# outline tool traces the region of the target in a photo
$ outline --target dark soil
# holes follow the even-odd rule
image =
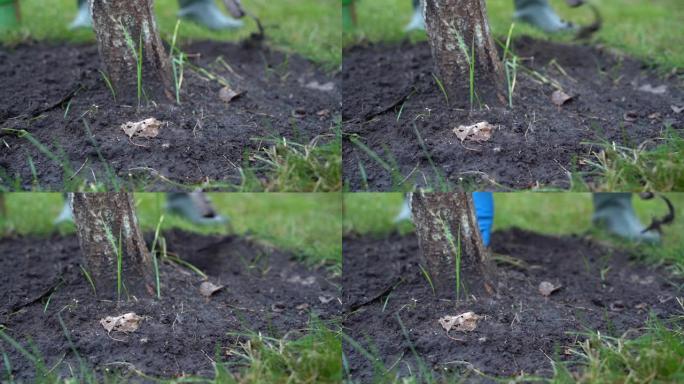
[[[601,246],[586,237],[553,237],[513,229],[493,234],[492,244],[494,253],[511,256],[526,262],[526,269],[500,264],[498,271],[502,284],[498,296],[482,297],[464,302],[436,299],[418,266],[420,262],[417,240],[414,235],[401,236],[394,234],[384,239],[354,236],[344,238],[343,300],[345,309],[343,324],[344,331],[370,351],[375,351],[386,367],[392,366],[401,376],[418,372],[418,365],[410,348],[411,343],[427,367],[438,372],[468,372],[468,364],[489,376],[509,376],[524,373],[534,375],[551,376],[553,371],[549,357],[566,361],[572,357],[564,355],[564,347],[572,346],[583,337],[572,333],[600,330],[602,334],[618,336],[629,329],[643,327],[650,314],[662,319],[668,318],[676,312],[675,289],[661,272],[635,263],[623,252]],[[463,340],[457,341],[447,336],[437,320],[446,315],[457,315],[469,311],[485,317],[471,333],[450,332],[451,336]],[[370,383],[374,369],[367,359],[347,343],[344,348],[350,367],[352,379]],[[546,299],[539,293],[538,286],[544,280],[563,287]],[[408,333],[409,341],[403,335],[397,316],[401,319]],[[601,281],[600,270],[609,266],[605,281]],[[472,375],[474,381],[488,381]]]
[[[220,83],[200,76],[186,64],[180,106],[164,98],[137,107],[136,98],[126,105],[116,104],[99,71],[100,65],[96,45],[67,45],[25,44],[14,48],[0,47],[0,127],[26,130],[58,156],[69,159],[68,164],[81,178],[90,181],[111,179],[98,152],[119,178],[135,185],[144,184],[147,189],[167,190],[173,186],[159,181],[163,177],[183,184],[195,184],[208,181],[239,183],[239,166],[258,167],[252,158],[245,164],[246,154],[272,145],[258,138],[285,138],[306,144],[314,137],[329,133],[340,108],[339,76],[327,74],[301,57],[274,51],[255,43],[198,42],[183,48],[192,62],[223,78],[242,95],[228,103],[219,98]],[[6,131],[0,133],[0,185],[10,186],[20,176],[22,189],[34,188],[29,158],[34,162],[38,185],[44,189],[64,191],[64,173],[62,165],[48,157],[26,139]],[[152,117],[167,123],[156,138],[129,140],[120,127],[123,123],[142,120]],[[315,90],[305,86],[313,81],[324,84],[332,81],[336,86],[330,91]],[[92,139],[87,132],[84,119],[92,132]],[[230,69],[217,60],[221,56]]]
[[[345,51],[343,66],[343,129],[346,134],[357,134],[362,142],[392,166],[394,160],[401,176],[394,176],[364,151],[347,139],[343,144],[344,177],[351,190],[366,189],[358,162],[366,169],[368,189],[383,191],[399,189],[398,183],[409,174],[404,184],[437,185],[436,174],[418,140],[413,123],[424,140],[429,154],[440,174],[453,184],[474,185],[481,189],[530,188],[537,186],[568,188],[570,183],[568,171],[590,172],[591,168],[579,160],[584,156],[588,157],[597,147],[581,143],[607,140],[633,147],[647,140],[661,137],[665,124],[680,130],[684,129],[684,113],[675,114],[670,105],[684,106],[684,84],[671,74],[663,78],[644,64],[603,48],[562,44],[520,37],[512,48],[525,66],[559,82],[566,93],[575,97],[560,108],[554,105],[550,97],[555,87],[540,82],[519,68],[512,108],[490,105],[470,112],[469,95],[449,95],[451,107],[447,107],[445,98],[432,76],[434,68],[427,42],[415,44],[355,46]],[[480,143],[467,141],[461,143],[452,130],[460,125],[471,125],[485,120],[498,127],[489,141]],[[646,84],[668,86],[664,94],[654,94],[637,89]],[[554,63],[554,59],[568,75],[566,77]]]
[[[338,298],[324,304],[318,297],[339,297],[338,281],[328,276],[324,269],[307,269],[294,256],[247,238],[233,236],[220,238],[174,231],[165,233],[170,252],[178,255],[205,271],[213,283],[226,286],[208,299],[199,294],[200,276],[174,264],[161,264],[162,300],[146,298],[119,303],[97,300],[79,268],[81,257],[77,239],[73,236],[46,239],[28,238],[3,238],[0,242],[0,268],[3,278],[0,284],[0,323],[6,327],[5,332],[25,345],[31,340],[51,367],[63,357],[64,361],[56,370],[68,376],[68,364],[78,368],[78,362],[60,326],[58,315],[62,317],[76,349],[89,366],[104,369],[127,371],[128,367],[121,364],[105,365],[114,362],[126,362],[148,375],[159,377],[176,377],[183,374],[213,377],[212,360],[218,348],[224,360],[236,362],[237,357],[226,354],[229,348],[239,348],[237,343],[246,338],[227,335],[231,332],[259,331],[266,336],[296,338],[304,336],[311,315],[315,314],[323,320],[333,320],[341,312]],[[116,316],[132,311],[146,318],[135,334],[107,333],[99,323],[99,319],[108,316]],[[10,357],[15,377],[20,381],[31,382],[34,371],[30,363],[6,342],[0,340],[0,345]],[[54,289],[47,310],[45,304]]]

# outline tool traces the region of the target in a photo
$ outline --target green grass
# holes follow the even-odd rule
[[[110,365],[106,371],[96,371],[88,366],[78,354],[60,317],[64,334],[80,364],[75,370],[70,367],[71,376],[61,377],[56,373],[60,360],[52,367],[46,365],[45,360],[36,350],[29,351],[0,328],[0,351],[3,357],[0,367],[0,382],[15,384],[14,378],[8,373],[12,364],[6,352],[10,348],[16,349],[27,359],[33,363],[35,382],[40,384],[85,383],[91,384],[102,383],[156,382],[162,384],[189,383],[224,384],[297,383],[340,383],[342,377],[341,356],[341,344],[338,332],[331,330],[330,326],[315,318],[310,319],[306,335],[297,339],[281,339],[269,338],[257,333],[241,334],[231,334],[244,340],[230,348],[230,353],[238,358],[238,362],[225,363],[217,356],[213,377],[200,377],[186,376],[176,379],[164,379],[148,376],[131,364],[125,363],[122,367],[126,373],[120,373]]]
[[[603,143],[593,150],[593,155],[582,160],[593,168],[589,173],[596,176],[594,189],[608,191],[684,191],[684,137],[673,129],[667,129],[662,137],[654,142],[643,143],[651,145],[647,150],[643,144],[635,147],[619,146],[614,143]],[[586,188],[585,184],[581,183],[575,187]]]
[[[292,251],[307,263],[341,263],[341,214],[340,195],[335,193],[301,194],[231,194],[219,193],[209,195],[220,214],[230,217],[235,232],[244,233],[248,231],[253,235],[278,247]],[[0,233],[31,234],[45,236],[55,233],[73,233],[74,225],[63,225],[56,228],[52,223],[61,209],[63,200],[62,195],[57,193],[6,193],[7,219],[0,218]],[[138,215],[142,229],[149,232],[155,231],[161,215],[164,214],[165,194],[141,193],[135,195]],[[229,230],[223,227],[199,227],[177,217],[166,214],[160,232],[173,228],[179,228],[205,234],[225,234]]]
[[[509,382],[546,382],[555,384],[576,383],[674,383],[684,381],[684,306],[680,316],[665,323],[650,320],[638,337],[634,334],[611,337],[589,331],[579,337],[583,341],[573,347],[573,365],[555,363],[555,375],[551,378],[521,377],[504,381]],[[494,231],[515,227],[552,235],[578,234],[588,232],[603,242],[614,240],[592,230],[591,217],[593,211],[590,193],[496,193],[495,198],[495,212]],[[397,224],[392,221],[400,210],[403,199],[402,193],[357,193],[344,195],[345,216],[343,222],[344,231],[377,235],[381,236],[395,230],[405,233],[412,231],[412,225],[406,222]],[[662,246],[628,245],[618,240],[613,243],[617,247],[636,248],[637,254],[643,254],[646,262],[668,264],[675,275],[683,276],[684,269],[684,219],[684,193],[667,194],[675,206],[677,219],[673,225],[665,227]],[[645,223],[649,223],[652,216],[661,217],[667,209],[660,199],[644,201],[635,196],[634,205],[638,216]],[[424,382],[422,376],[417,374],[399,379],[394,369],[379,363],[378,383],[415,383]],[[384,361],[371,351],[365,350],[367,357],[376,363]],[[444,382],[461,382],[462,377],[446,377]],[[364,348],[357,342],[349,343],[357,349]],[[578,372],[574,377],[570,372],[569,367]]]
[[[623,51],[628,54],[650,63],[659,65],[667,69],[684,67],[684,34],[678,33],[684,20],[684,8],[679,0],[625,0],[621,1],[595,1],[603,15],[604,21],[603,27],[593,38],[592,43],[603,44]],[[406,38],[403,28],[408,22],[412,14],[411,4],[410,0],[359,0],[357,7],[359,23],[357,28],[354,32],[345,31],[343,35],[343,44],[347,46],[362,40],[396,42]],[[493,35],[503,41],[512,21],[513,9],[513,1],[509,0],[496,1],[490,0],[486,3]],[[592,21],[591,10],[583,8],[570,9],[563,0],[549,0],[563,18],[582,24],[586,24]],[[564,35],[549,36],[527,25],[516,23],[513,39],[526,34],[536,38],[567,42],[572,41],[572,36]],[[414,41],[425,40],[424,32],[412,32],[408,37]]]
[[[591,193],[545,193],[521,192],[519,193],[495,193],[495,210],[494,231],[515,227],[552,235],[563,235],[583,233],[593,230],[591,218],[593,211]],[[356,193],[344,195],[345,215],[343,221],[343,231],[383,235],[395,230],[405,233],[412,231],[412,224],[405,222],[396,224],[392,222],[400,210],[404,195],[400,193]],[[684,193],[672,193],[666,195],[671,199],[676,210],[676,219],[673,225],[665,226],[662,244],[658,246],[638,245],[640,252],[648,255],[651,262],[669,262],[684,273],[684,256],[681,252],[684,246]],[[637,214],[644,224],[648,224],[653,216],[662,217],[667,211],[665,204],[659,199],[644,201],[635,196],[633,201]],[[617,246],[628,246],[618,241]]]
[[[296,52],[331,69],[339,67],[341,60],[340,38],[341,28],[341,11],[338,0],[242,0],[245,9],[259,17],[266,30],[267,39],[275,46],[289,52]],[[87,30],[70,31],[67,27],[76,12],[76,0],[50,0],[50,6],[46,8],[44,0],[21,0],[21,8],[24,19],[20,29],[0,36],[0,41],[11,43],[31,39],[53,41],[94,42],[94,34]],[[238,41],[257,31],[255,23],[245,18],[245,28],[237,31],[211,31],[189,22],[182,24],[180,34],[181,43],[200,40],[209,40]],[[178,5],[176,0],[155,0],[155,8],[158,25],[163,38],[170,43],[177,20]]]

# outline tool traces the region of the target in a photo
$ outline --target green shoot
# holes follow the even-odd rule
[[[504,49],[503,59],[508,91],[508,95],[509,107],[513,108],[512,97],[516,84],[517,74],[518,60],[518,56],[512,53],[510,49],[511,37],[515,25],[516,24],[512,23],[509,29]]]
[[[176,48],[178,31],[180,26],[181,20],[179,19],[176,24],[173,35],[172,40],[171,48],[172,62],[172,67],[174,78],[175,89],[176,99],[177,104],[180,104],[180,92],[182,85],[184,77],[184,71],[183,69],[184,65],[185,53]],[[174,56],[174,52],[177,50],[178,52],[178,57]]]
[[[115,90],[108,76],[101,70],[99,70],[99,71],[101,75],[112,95],[115,102],[117,101],[116,91]]]
[[[455,269],[456,291],[456,297],[457,301],[460,297],[461,279],[460,273],[461,265],[461,247],[460,230],[459,226],[456,242],[454,242],[454,237],[450,227],[447,222],[442,219],[441,214],[438,218],[443,228],[444,235],[455,257]]]
[[[154,271],[155,275],[156,289],[157,298],[160,299],[160,284],[159,273],[158,260],[156,252],[156,247],[159,237],[160,229],[164,219],[164,215],[161,215],[155,230],[155,234],[152,246],[151,252],[153,260]]]
[[[96,288],[93,280],[89,273],[83,266],[79,266],[82,272],[86,279],[89,283],[92,289],[94,294],[97,295]]]
[[[123,262],[122,247],[122,234],[120,229],[119,234],[119,238],[118,245],[112,233],[110,228],[103,222],[103,224],[106,234],[106,236],[116,255],[116,268],[117,290],[117,298],[119,301],[121,297],[122,281],[122,266]]]
[[[432,75],[439,88],[444,96],[445,100],[447,105],[449,105],[449,101],[447,92],[443,84],[439,78],[433,73],[432,74]]]
[[[136,50],[135,43],[127,30],[122,23],[121,27],[123,31],[126,43],[132,54],[136,62],[136,66],[137,82],[136,81],[137,89],[137,94],[138,106],[142,105],[141,104],[142,94],[142,30],[139,37],[139,45]]]
[[[428,272],[423,266],[419,264],[419,267],[422,273],[432,289],[433,295],[436,295],[435,289],[432,281],[430,276]]]

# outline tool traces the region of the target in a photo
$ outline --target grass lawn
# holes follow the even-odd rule
[[[279,48],[298,53],[331,69],[338,67],[341,61],[340,37],[341,29],[341,10],[337,0],[245,0],[241,2],[247,10],[260,18],[265,28],[268,39]],[[0,41],[11,43],[27,39],[33,39],[55,41],[94,42],[94,34],[89,30],[69,31],[68,27],[77,9],[76,0],[50,0],[49,7],[44,0],[20,0],[23,18],[21,29],[0,36]],[[217,40],[236,41],[247,37],[257,30],[254,22],[245,19],[246,27],[237,31],[228,31],[214,32],[189,22],[182,23],[179,35],[184,42],[195,40]],[[177,18],[178,4],[176,0],[155,0],[155,7],[158,23],[162,37],[170,41]]]
[[[684,24],[684,8],[680,0],[625,0],[621,1],[595,0],[604,18],[603,28],[593,37],[592,44],[604,44],[616,48],[647,62],[663,66],[667,69],[684,67],[684,34],[679,32]],[[351,32],[345,31],[343,41],[345,46],[361,40],[397,42],[407,37],[402,28],[408,23],[412,13],[410,0],[360,0],[357,5],[358,21],[357,31]],[[501,39],[506,35],[512,21],[513,7],[513,0],[489,0],[487,4],[489,20],[494,36]],[[564,19],[587,25],[592,19],[591,10],[582,8],[570,9],[563,0],[550,0],[550,2]],[[571,41],[573,36],[561,35],[549,36],[527,25],[516,23],[513,36],[530,35],[537,38],[546,38],[559,41]],[[414,40],[424,40],[426,35],[422,32],[413,32],[409,37]]]
[[[577,346],[575,352],[582,362],[583,370],[579,377],[573,377],[566,367],[557,363],[555,375],[551,380],[527,378],[520,378],[520,382],[535,381],[558,383],[643,383],[658,382],[659,378],[666,378],[664,382],[684,374],[679,368],[684,360],[684,332],[680,319],[674,319],[673,324],[651,323],[646,325],[647,332],[639,338],[613,338],[597,333],[587,334],[589,341]],[[495,211],[494,230],[517,227],[542,233],[559,235],[584,233],[592,229],[591,218],[592,210],[591,193],[496,193],[495,198]],[[413,230],[411,223],[394,224],[393,220],[400,210],[404,194],[396,193],[357,193],[344,195],[344,231],[382,235],[395,230],[406,233]],[[674,274],[681,276],[684,271],[684,221],[677,219],[674,224],[665,228],[662,246],[638,246],[639,254],[645,254],[648,262],[670,264]],[[635,196],[634,203],[638,215],[644,223],[649,223],[652,216],[660,217],[667,211],[663,202],[655,200],[643,201]],[[667,194],[673,202],[678,219],[684,215],[684,194]],[[420,382],[419,378],[406,378],[406,383]],[[600,240],[613,240],[593,231]],[[628,246],[621,242],[615,242],[615,246]]]
[[[269,194],[209,194],[218,212],[230,218],[235,231],[239,233],[247,232],[280,248],[290,250],[310,264],[327,263],[335,273],[341,273],[341,207],[339,194]],[[312,382],[339,382],[341,374],[341,344],[335,324],[325,324],[312,318],[308,335],[294,340],[277,340],[254,334],[250,335],[251,345],[244,355],[247,363],[238,376],[234,376],[222,365],[217,365],[214,379],[185,378],[193,382],[212,383],[250,383],[307,381]],[[61,209],[63,202],[62,194],[56,193],[4,193],[7,210],[7,218],[0,217],[0,234],[16,234],[46,236],[54,233],[71,234],[74,230],[72,223],[55,227],[52,223]],[[153,232],[163,212],[165,194],[141,193],[135,195],[138,216],[143,230]],[[177,217],[165,215],[162,229],[175,227],[206,234],[228,233],[228,229],[224,227],[209,228],[196,226]],[[49,373],[45,372],[48,383],[63,382],[64,378],[51,377]],[[128,382],[128,377],[112,377],[108,382]],[[0,381],[5,380],[4,364],[0,362]],[[0,338],[0,350],[8,345]],[[165,382],[154,378],[145,377],[146,380]],[[0,324],[0,337],[6,337]],[[90,382],[98,382],[94,374]]]
[[[209,195],[219,213],[230,218],[234,230],[238,233],[248,232],[281,248],[290,250],[301,256],[303,260],[313,263],[325,262],[337,264],[341,263],[341,210],[339,194],[302,194],[218,193]],[[0,218],[0,232],[38,235],[45,236],[58,231],[62,233],[73,233],[74,225],[53,226],[53,221],[60,212],[63,202],[62,193],[6,193],[7,219]],[[155,231],[160,215],[164,214],[165,194],[140,193],[135,195],[140,223],[144,231]],[[178,217],[165,215],[162,230],[176,227],[191,231],[209,234],[227,233],[228,229],[224,227],[199,227]]]

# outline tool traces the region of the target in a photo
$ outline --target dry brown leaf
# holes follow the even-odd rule
[[[625,121],[632,122],[636,121],[637,120],[639,116],[637,112],[632,110],[624,113],[623,117]]]
[[[208,281],[204,281],[200,286],[200,292],[203,296],[208,297],[212,296],[214,293],[224,288],[224,286],[220,286],[212,283]]]
[[[336,298],[332,296],[324,296],[322,295],[318,297],[319,301],[323,304],[326,304],[330,302]]]
[[[458,127],[453,129],[453,131],[456,135],[462,142],[466,140],[475,141],[488,141],[491,137],[493,132],[494,126],[485,121],[468,126],[462,125]]]
[[[547,297],[562,287],[562,285],[560,285],[556,286],[551,283],[547,281],[542,281],[539,285],[539,291],[543,296]]]
[[[571,96],[560,90],[557,90],[552,93],[551,97],[551,101],[557,106],[561,106],[572,99],[575,96]]]
[[[448,333],[453,329],[460,332],[469,332],[475,330],[477,326],[477,321],[482,318],[473,312],[467,312],[462,314],[454,316],[444,316],[438,320],[440,324],[445,330]]]
[[[667,91],[667,87],[666,85],[662,85],[655,87],[654,87],[650,84],[646,84],[641,86],[638,88],[639,91],[646,92],[654,94],[663,94]]]
[[[219,92],[219,98],[223,101],[227,103],[231,101],[236,98],[242,94],[241,92],[237,92],[227,86],[224,86]]]
[[[682,113],[680,112],[684,111],[684,106],[681,106],[671,105],[671,108],[674,113],[677,114]]]
[[[100,323],[105,329],[108,333],[115,331],[127,333],[134,332],[138,329],[141,322],[143,318],[132,312],[117,316],[108,316],[100,320]]]
[[[150,118],[137,122],[128,122],[121,125],[122,130],[131,138],[135,136],[147,138],[153,138],[158,136],[160,127],[163,123],[155,118]]]

